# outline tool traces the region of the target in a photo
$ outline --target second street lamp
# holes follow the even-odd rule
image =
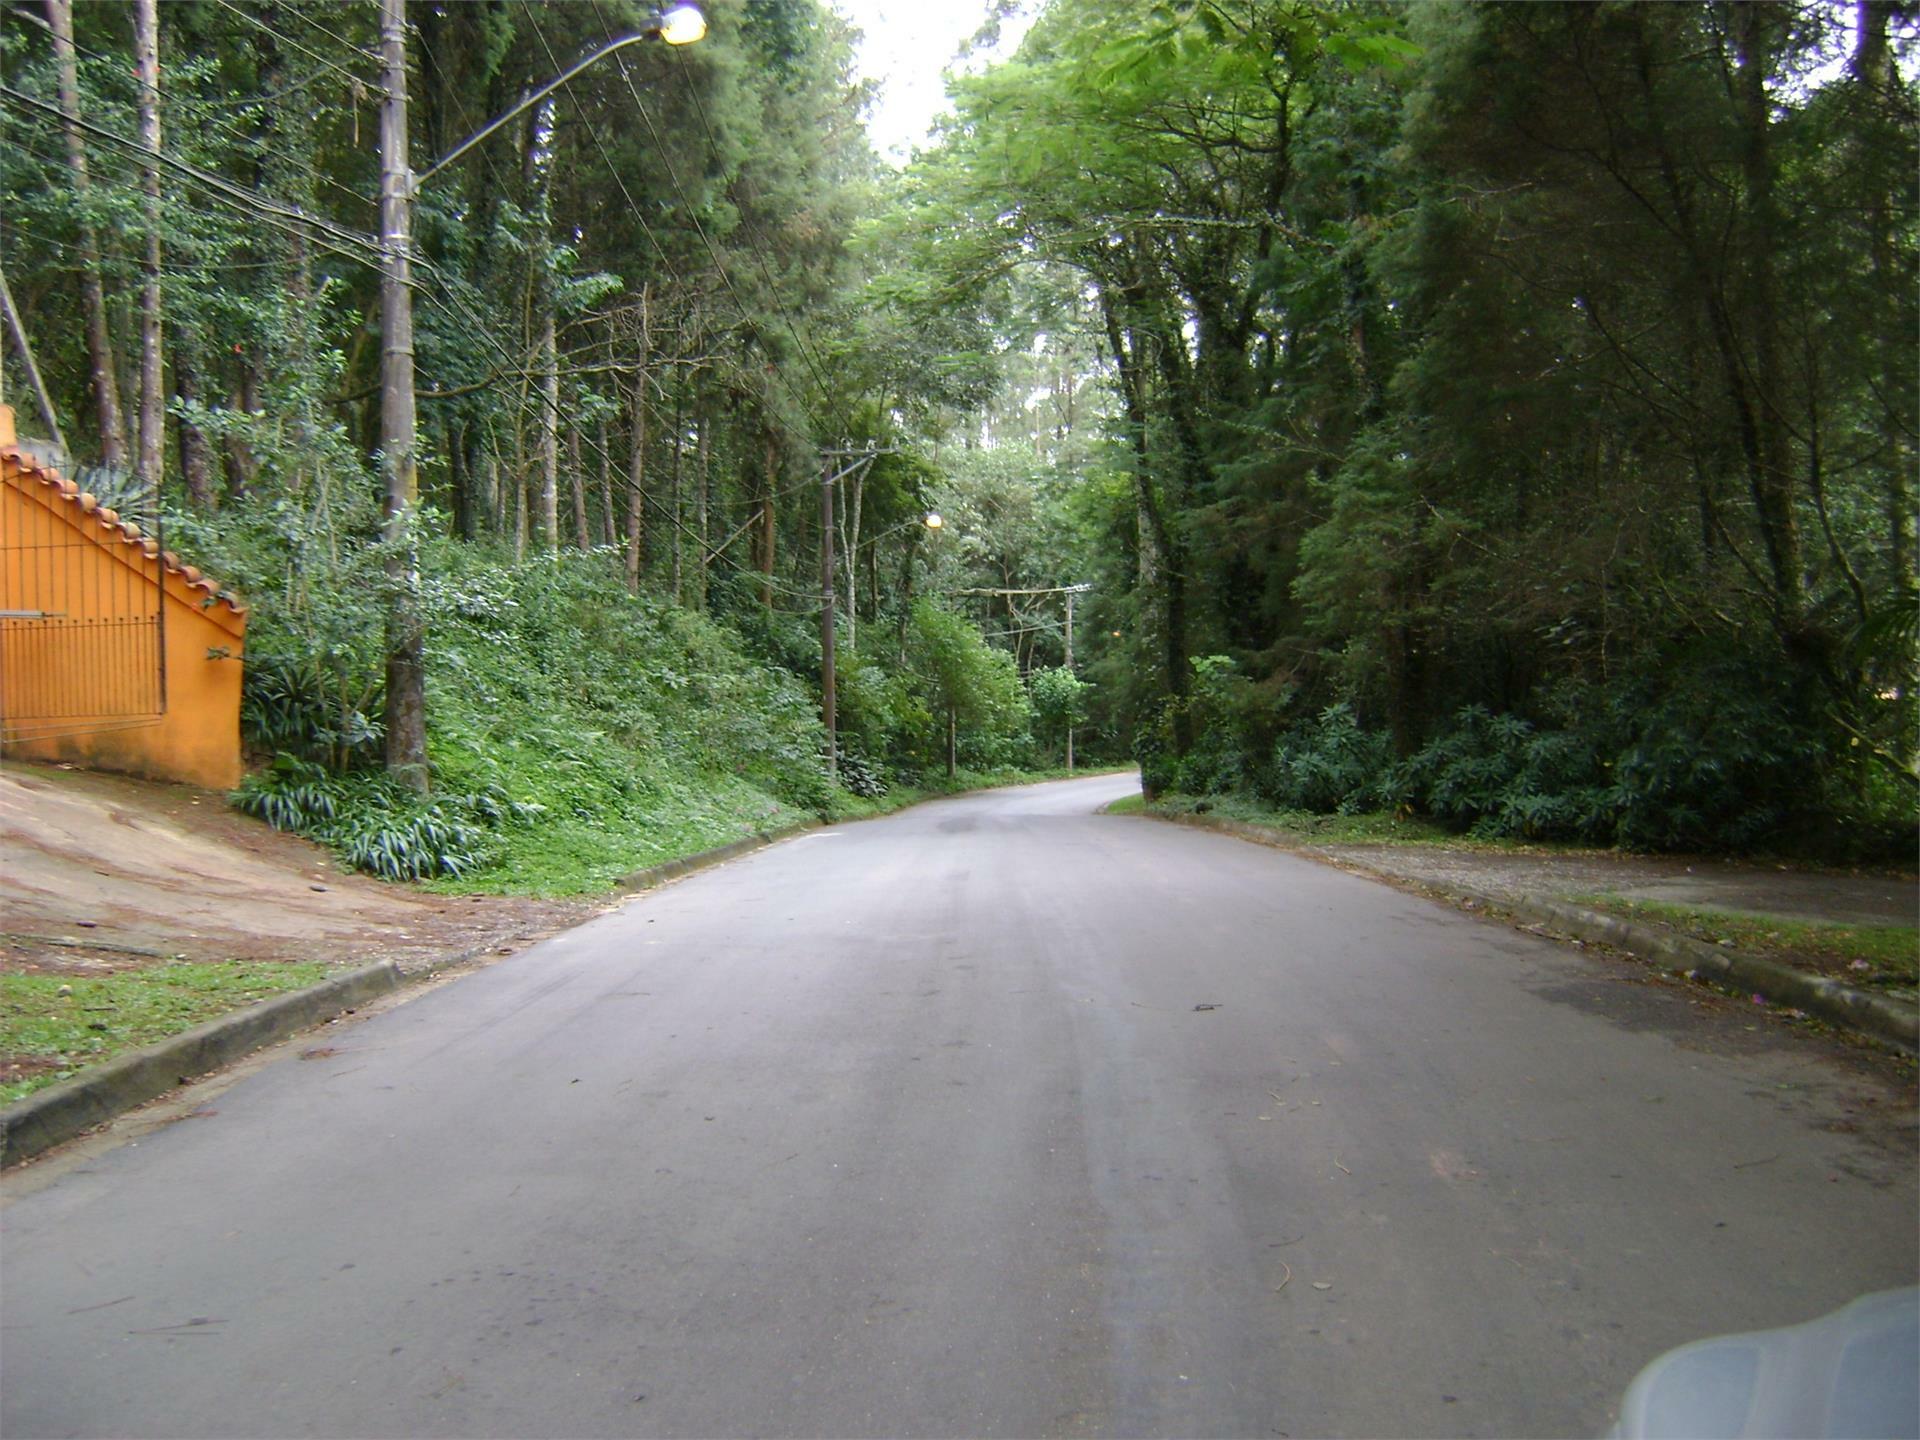
[[[418,485],[410,259],[413,201],[419,185],[590,65],[624,47],[654,38],[675,47],[693,43],[706,35],[706,19],[695,5],[679,5],[665,12],[649,28],[619,38],[590,53],[416,176],[410,169],[407,97],[406,0],[379,0],[383,85],[380,113],[380,240],[382,257],[381,458],[388,597],[386,620],[386,769],[392,777],[422,795],[428,789],[422,624],[418,610],[417,540],[413,533]]]

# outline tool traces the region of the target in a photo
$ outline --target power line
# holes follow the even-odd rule
[[[651,116],[641,102],[623,56],[615,56],[615,63],[675,191],[686,210],[689,222],[712,259],[719,279],[733,300],[743,322],[750,323],[750,311],[734,284],[726,264],[680,180],[670,149],[663,142]],[[784,307],[778,287],[774,285],[762,259],[759,264],[769,284],[769,302],[799,348],[827,409],[835,409],[834,398]],[[696,88],[690,87],[689,94],[700,116],[709,144],[717,150],[717,142],[706,119]],[[594,0],[595,12],[605,21],[598,0]]]
[[[225,0],[214,0],[217,5],[257,29],[273,37],[277,42],[295,50],[347,79],[358,89],[377,88],[368,81],[297,41]],[[357,47],[347,46],[340,41],[344,48],[357,50]]]
[[[310,227],[345,244],[362,246],[376,261],[383,250],[377,237],[366,235],[244,187],[162,150],[153,150],[132,139],[83,118],[65,114],[59,107],[0,83],[0,95],[27,108],[83,130],[120,148],[144,163],[154,163],[197,182],[210,192],[260,218],[261,211]]]

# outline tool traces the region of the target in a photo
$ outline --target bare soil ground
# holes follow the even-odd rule
[[[318,961],[342,967],[389,959],[414,972],[515,949],[597,913],[604,906],[592,901],[442,895],[403,885],[385,884],[341,868],[324,849],[238,813],[216,792],[67,768],[8,762],[0,768],[0,970],[87,973],[134,968],[173,958],[197,960]]]

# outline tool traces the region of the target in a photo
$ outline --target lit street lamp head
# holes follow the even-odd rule
[[[923,518],[923,523],[928,530],[938,530],[942,528],[944,523],[942,516],[937,512],[929,511]]]
[[[661,15],[655,33],[665,43],[676,46],[691,44],[701,40],[707,34],[707,23],[701,10],[696,5],[682,4],[666,11]]]

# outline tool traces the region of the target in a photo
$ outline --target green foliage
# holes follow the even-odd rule
[[[1391,762],[1391,747],[1385,736],[1363,730],[1351,705],[1344,702],[1325,708],[1316,718],[1296,724],[1276,744],[1261,794],[1284,808],[1317,813],[1353,814],[1380,807],[1386,799],[1382,786]]]
[[[1581,839],[1606,839],[1614,824],[1617,795],[1605,781],[1602,764],[1588,736],[1572,733],[1542,733],[1519,716],[1490,714],[1484,707],[1469,706],[1456,715],[1451,726],[1395,770],[1388,784],[1400,798],[1453,827],[1486,837]]]
[[[935,756],[943,757],[950,778],[958,765],[991,769],[1011,765],[1027,757],[1031,749],[1029,701],[1012,656],[989,646],[969,620],[924,599],[914,606],[909,637],[908,666],[937,730],[919,736],[917,751],[921,769],[930,769]]]
[[[313,763],[283,753],[268,769],[249,775],[231,797],[236,807],[279,828],[303,834],[328,846],[347,863],[388,881],[411,881],[441,876],[458,877],[477,869],[498,853],[488,826],[528,820],[538,814],[537,807],[511,801],[499,792],[481,796],[442,796],[425,803],[406,788],[377,773],[334,774]]]
[[[861,799],[874,800],[886,796],[889,788],[879,768],[864,757],[839,745],[836,749],[836,773],[839,786],[848,793]]]
[[[1062,744],[1069,728],[1084,726],[1089,718],[1093,686],[1062,666],[1033,670],[1027,678],[1030,701],[1037,729],[1053,744]]]

